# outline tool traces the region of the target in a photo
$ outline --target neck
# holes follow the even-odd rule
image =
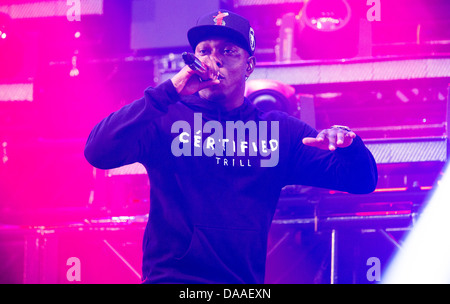
[[[230,94],[226,94],[222,92],[220,93],[211,94],[208,92],[204,92],[200,91],[199,93],[200,97],[206,99],[215,104],[223,111],[230,111],[241,106],[244,102],[244,98],[245,86],[239,90],[234,91]]]
[[[233,100],[228,99],[224,100],[217,100],[213,102],[217,103],[221,110],[224,111],[228,112],[232,110],[241,106],[244,102],[244,97],[243,95]]]

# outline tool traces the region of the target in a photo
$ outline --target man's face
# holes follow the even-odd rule
[[[203,41],[198,44],[195,50],[195,55],[202,61],[212,68],[218,70],[220,83],[199,91],[201,97],[209,100],[222,102],[231,99],[235,99],[243,98],[245,89],[245,83],[246,79],[253,71],[255,62],[254,57],[250,57],[247,51],[243,49],[227,39],[223,38],[213,38]]]

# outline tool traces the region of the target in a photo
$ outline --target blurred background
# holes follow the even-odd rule
[[[376,283],[381,280],[371,272],[370,258],[378,258],[381,274],[409,233],[444,175],[448,154],[448,136],[450,65],[450,2],[446,0],[207,0],[39,0],[0,0],[0,283],[140,283],[142,237],[150,205],[149,194],[150,185],[144,168],[137,164],[111,170],[98,170],[89,165],[83,155],[84,144],[93,126],[113,111],[143,96],[144,90],[169,78],[182,67],[181,52],[190,51],[186,34],[200,16],[213,10],[228,9],[248,18],[255,31],[257,68],[247,83],[246,96],[262,110],[278,109],[289,113],[320,129],[336,124],[349,126],[361,136],[376,158],[379,171],[379,183],[376,191],[369,195],[357,196],[307,187],[291,186],[284,188],[274,220],[269,241],[266,282],[274,283]],[[71,276],[70,257],[77,257],[81,264],[81,278]]]

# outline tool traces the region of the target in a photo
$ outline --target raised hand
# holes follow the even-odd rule
[[[202,60],[203,64],[206,69],[205,72],[195,71],[188,66],[183,67],[171,80],[175,88],[179,94],[184,95],[190,95],[195,93],[203,89],[213,85],[220,84],[219,76],[219,72],[217,67],[206,55]]]
[[[316,147],[324,150],[328,150],[333,151],[337,148],[344,148],[350,146],[356,136],[356,134],[348,129],[341,127],[334,126],[330,128],[323,130],[315,137],[307,137],[303,138],[303,144],[310,146]]]

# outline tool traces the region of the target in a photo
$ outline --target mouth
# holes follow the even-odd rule
[[[218,76],[218,80],[226,79],[225,78],[225,77],[219,73]]]

